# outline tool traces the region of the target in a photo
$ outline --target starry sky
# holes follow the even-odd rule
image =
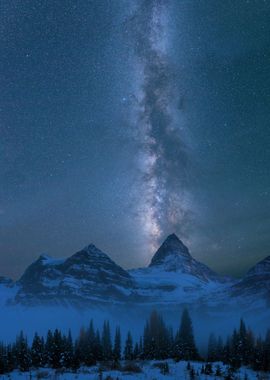
[[[174,232],[188,245],[193,256],[218,272],[239,276],[259,260],[270,254],[270,128],[270,2],[261,0],[240,1],[206,0],[68,0],[64,1],[16,0],[0,2],[0,222],[0,274],[18,278],[26,267],[43,252],[56,257],[67,257],[92,241],[125,268],[148,265],[154,251],[167,235]]]

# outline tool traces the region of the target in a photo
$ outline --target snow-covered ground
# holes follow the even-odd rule
[[[187,362],[182,361],[177,363],[171,360],[166,361],[159,361],[137,362],[136,364],[138,372],[123,370],[110,370],[103,366],[103,370],[100,370],[101,366],[87,367],[82,368],[76,372],[64,372],[60,370],[54,370],[46,368],[37,370],[31,372],[23,372],[15,371],[9,374],[0,375],[0,380],[27,380],[36,379],[40,380],[44,379],[53,380],[116,380],[121,380],[125,379],[130,380],[156,380],[160,379],[169,380],[175,379],[180,380],[201,380],[214,380],[226,378],[228,374],[228,367],[220,363],[212,363],[213,373],[212,375],[201,374],[201,370],[203,363],[195,362],[190,363],[194,371],[187,370]],[[266,380],[270,379],[270,373],[258,373],[248,368],[242,367],[234,373],[232,379],[239,380]],[[168,363],[168,373],[164,374],[161,368],[165,362]],[[221,376],[216,375],[216,371],[219,365],[221,372]],[[124,368],[126,363],[121,363]]]

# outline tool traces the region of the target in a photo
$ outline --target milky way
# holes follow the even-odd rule
[[[138,160],[139,167],[142,172],[137,210],[144,232],[148,235],[151,246],[154,249],[166,233],[175,231],[183,233],[189,211],[187,194],[185,188],[187,165],[187,151],[184,140],[183,128],[178,108],[178,93],[174,84],[174,72],[170,56],[170,10],[165,1],[158,0],[140,2],[129,22],[128,26],[132,32],[135,53],[134,68],[136,84],[134,110],[133,116],[136,120],[134,125],[140,145]]]
[[[128,268],[146,265],[157,245],[167,234],[175,232],[189,248],[193,256],[222,273],[241,275],[252,265],[269,254],[270,204],[270,131],[269,127],[270,83],[269,69],[270,55],[270,2],[259,1],[123,0],[70,1],[56,2],[30,0],[2,2],[0,18],[1,54],[0,81],[1,85],[0,108],[0,274],[16,277],[43,252],[56,257],[66,257],[92,242],[122,266]]]

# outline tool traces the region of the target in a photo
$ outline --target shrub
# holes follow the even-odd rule
[[[154,363],[153,367],[155,368],[159,368],[161,373],[161,374],[165,375],[169,373],[169,366],[167,362],[157,362],[159,363]]]
[[[122,367],[122,371],[124,372],[137,373],[141,373],[142,371],[140,367],[136,364],[132,362],[128,362]]]
[[[36,373],[36,377],[38,380],[48,378],[49,376],[49,372],[44,370],[45,371],[39,371]]]

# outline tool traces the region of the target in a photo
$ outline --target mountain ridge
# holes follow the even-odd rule
[[[216,273],[206,265],[194,259],[185,245],[174,233],[167,237],[153,256],[148,267],[126,270],[113,261],[109,256],[91,243],[69,257],[63,259],[53,258],[44,254],[40,255],[32,264],[28,266],[19,280],[13,284],[17,290],[11,303],[33,306],[37,304],[50,303],[71,304],[75,305],[82,304],[88,305],[111,302],[115,303],[174,304],[189,302],[208,305],[210,299],[213,304],[244,296],[253,297],[258,289],[263,298],[268,299],[270,292],[270,256],[262,260],[249,270],[246,276],[238,280],[234,280]],[[10,281],[3,281],[2,286],[11,286]],[[267,284],[266,291],[263,290],[262,282]]]

